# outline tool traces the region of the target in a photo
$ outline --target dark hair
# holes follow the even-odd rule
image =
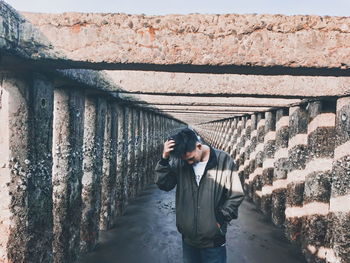
[[[168,138],[174,140],[175,142],[174,150],[169,153],[174,156],[179,158],[185,154],[194,150],[196,146],[196,143],[200,141],[198,137],[194,131],[188,128],[185,128]]]

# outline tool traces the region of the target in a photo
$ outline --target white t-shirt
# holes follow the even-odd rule
[[[204,173],[206,166],[208,162],[209,161],[204,161],[206,162],[198,162],[192,165],[196,178],[197,185],[199,186],[199,183]]]

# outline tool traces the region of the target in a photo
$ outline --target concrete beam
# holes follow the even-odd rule
[[[143,68],[147,70],[147,65],[161,65],[173,67],[169,71],[176,69],[184,71],[209,70],[198,66],[214,66],[218,67],[227,66],[226,70],[237,72],[257,67],[261,71],[278,70],[284,75],[283,68],[349,69],[350,65],[348,59],[350,52],[348,45],[350,37],[350,17],[339,17],[264,15],[238,15],[234,14],[216,15],[202,15],[198,14],[182,15],[153,16],[118,14],[96,14],[74,13],[52,14],[22,13],[28,21],[37,27],[58,50],[74,61],[98,63],[100,67],[120,69],[121,68]],[[198,69],[187,66],[194,65]],[[160,69],[166,71],[166,67]]]
[[[174,99],[174,96],[167,94],[162,95],[152,94],[135,94],[131,95],[118,93],[118,96],[122,99],[138,100],[137,104],[138,103],[153,105],[159,105],[160,103],[168,105],[182,105],[205,106],[217,105],[228,106],[235,106],[239,107],[243,106],[256,107],[286,107],[292,104],[298,104],[303,100],[299,99],[275,98],[236,97],[228,95],[224,97],[216,96],[204,96],[188,95],[182,94]]]
[[[207,95],[216,94],[241,96],[264,97],[300,98],[307,97],[332,96],[349,94],[350,78],[346,77],[296,76],[284,76],[234,75],[227,74],[223,75],[211,74],[185,73],[151,72],[137,71],[105,71],[117,85],[121,86],[125,92],[145,94],[202,94]]]
[[[212,115],[210,114],[218,115],[227,116],[225,115],[240,114],[247,114],[252,112],[244,111],[228,111],[224,112],[220,111],[209,111],[201,110],[197,111],[191,110],[165,110],[162,112],[167,113],[172,113],[190,115],[196,114],[201,115],[208,115],[206,114]]]
[[[239,112],[246,111],[250,111],[248,112],[255,111],[267,111],[271,108],[267,107],[247,107],[243,106],[241,107],[211,106],[194,106],[188,105],[190,106],[174,105],[157,105],[157,108],[163,111],[173,110],[188,111],[209,111],[207,112],[214,111],[219,111],[223,112],[232,111],[241,111]]]

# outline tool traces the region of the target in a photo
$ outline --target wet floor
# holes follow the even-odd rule
[[[81,263],[182,263],[181,237],[176,228],[175,223],[175,191],[167,192],[159,190],[156,186],[152,185],[145,189],[133,202],[129,204],[124,216],[119,218],[116,228],[101,233],[99,245],[95,251],[88,254],[79,261]],[[234,220],[228,230],[227,241],[228,263],[302,263],[306,262],[298,249],[294,247],[286,241],[281,230],[273,226],[267,222],[263,215],[256,210],[254,204],[244,200],[241,206],[238,220]]]

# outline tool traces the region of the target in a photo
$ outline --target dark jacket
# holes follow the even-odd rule
[[[169,165],[169,161],[162,159],[157,165],[155,171],[156,177],[155,179],[156,183],[161,190],[170,191],[177,185],[176,192],[176,224],[179,231],[183,236],[185,242],[193,246],[202,248],[219,246],[225,242],[225,236],[228,222],[238,217],[238,208],[244,198],[242,186],[234,163],[231,157],[226,153],[222,151],[210,148],[210,156],[204,173],[199,185],[199,187],[196,182],[194,172],[192,166],[182,161],[178,161]],[[217,227],[217,223],[221,224],[221,228]]]

